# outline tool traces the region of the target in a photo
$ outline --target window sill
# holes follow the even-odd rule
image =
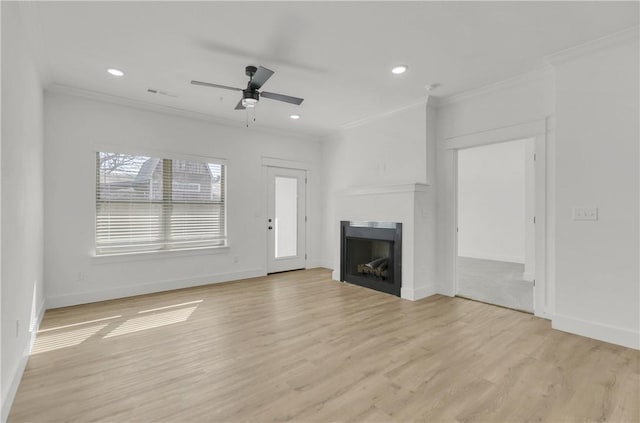
[[[139,261],[170,258],[177,257],[189,257],[203,255],[221,254],[229,252],[229,246],[193,248],[189,249],[173,250],[166,250],[139,252],[122,253],[112,254],[96,255],[95,252],[91,259],[97,264],[118,263],[132,261]]]

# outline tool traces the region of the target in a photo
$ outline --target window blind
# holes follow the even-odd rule
[[[175,250],[226,245],[225,202],[225,164],[162,158],[118,153],[98,152],[96,156],[96,254],[100,255],[161,250]]]

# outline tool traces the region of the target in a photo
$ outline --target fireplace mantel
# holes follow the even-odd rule
[[[359,186],[350,187],[334,193],[336,214],[332,218],[331,242],[335,247],[333,261],[333,278],[340,281],[340,221],[364,221],[399,222],[403,225],[402,248],[402,280],[401,297],[405,299],[417,300],[436,293],[435,274],[435,197],[432,185],[421,183],[405,183],[407,184]]]
[[[352,196],[375,195],[402,193],[428,192],[430,185],[422,183],[412,183],[408,184],[380,185],[357,186],[348,188],[337,192],[337,196]]]

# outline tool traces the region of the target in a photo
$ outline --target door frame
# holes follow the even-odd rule
[[[549,137],[548,118],[540,120],[456,137],[446,138],[441,142],[445,150],[449,150],[451,154],[446,154],[447,161],[444,165],[449,168],[449,174],[445,184],[446,200],[452,204],[445,208],[453,212],[452,219],[446,219],[450,226],[446,231],[446,236],[449,240],[450,250],[444,253],[450,257],[444,262],[449,262],[452,266],[450,273],[452,280],[448,281],[453,295],[457,295],[458,213],[458,150],[473,147],[526,139],[534,139],[534,151],[536,156],[534,164],[535,180],[535,254],[534,315],[545,318],[550,319],[553,314],[555,294],[553,284],[549,277],[550,272],[547,266],[547,151],[547,141]]]
[[[308,221],[310,207],[310,200],[311,164],[306,162],[283,159],[272,157],[262,156],[261,160],[262,168],[263,190],[263,216],[262,223],[266,226],[269,212],[269,187],[268,168],[271,167],[296,170],[302,170],[306,172],[306,176],[307,184],[305,192],[305,213],[307,217],[305,223],[305,242],[303,246],[305,257],[305,269],[309,267],[309,259],[308,248],[310,235]],[[265,270],[265,274],[268,274],[269,268],[269,239],[265,230],[264,246],[265,250],[263,266]]]

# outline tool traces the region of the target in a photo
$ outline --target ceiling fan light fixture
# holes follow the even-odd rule
[[[244,106],[246,108],[255,107],[255,106],[258,102],[258,100],[254,98],[243,98],[242,101],[242,106]]]
[[[408,69],[408,66],[406,65],[400,65],[393,67],[391,70],[392,73],[397,75],[405,73]]]
[[[114,68],[108,68],[107,71],[110,75],[118,77],[120,77],[124,76],[124,72],[121,70]]]
[[[300,115],[296,114],[292,114],[291,116],[290,114],[290,118],[293,120],[297,120],[300,119]]]

